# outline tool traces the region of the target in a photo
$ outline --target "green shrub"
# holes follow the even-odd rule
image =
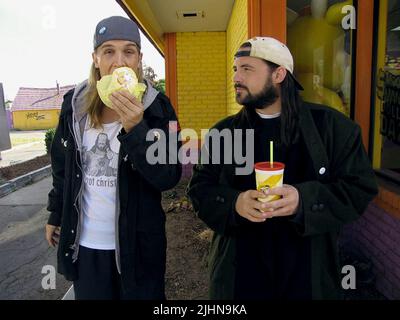
[[[162,92],[164,95],[166,90],[165,85],[165,79],[161,79],[157,81],[154,84],[154,88],[160,92]]]
[[[47,154],[50,154],[51,150],[51,145],[54,138],[55,133],[56,129],[54,128],[50,128],[52,129],[48,129],[45,134],[45,140],[46,150]]]

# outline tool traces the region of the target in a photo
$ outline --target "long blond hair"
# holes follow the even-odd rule
[[[84,101],[86,106],[85,110],[89,117],[89,123],[91,128],[102,128],[101,117],[103,109],[105,106],[100,98],[96,87],[97,83],[101,78],[99,69],[95,67],[94,61],[92,63],[88,80],[87,89],[85,90]],[[144,81],[142,63],[140,60],[138,67],[137,74],[139,82],[143,83]],[[138,52],[140,56],[140,50],[137,46]]]

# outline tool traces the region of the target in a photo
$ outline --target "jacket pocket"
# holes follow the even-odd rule
[[[208,264],[209,262],[209,277],[211,281],[219,281],[219,280],[223,274],[223,270],[220,269],[221,265],[227,257],[226,256],[226,252],[227,246],[229,239],[225,237],[219,236],[215,236],[211,245],[209,259]]]
[[[166,256],[166,248],[167,244],[166,240],[166,236],[164,232],[142,232],[138,231],[136,237],[136,251],[135,258],[136,276],[136,280],[139,285],[143,285],[147,282],[159,281],[163,281],[165,272]]]

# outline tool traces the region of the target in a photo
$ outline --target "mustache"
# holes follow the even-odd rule
[[[247,87],[240,84],[234,84],[234,87],[235,89],[238,88],[246,89],[248,92],[248,88]]]

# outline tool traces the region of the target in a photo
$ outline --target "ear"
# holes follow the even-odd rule
[[[274,71],[273,76],[273,83],[278,84],[282,83],[286,76],[288,71],[283,67],[281,66]]]
[[[99,68],[98,58],[95,52],[93,52],[92,55],[92,59],[95,66],[95,68],[99,69],[97,68]]]

